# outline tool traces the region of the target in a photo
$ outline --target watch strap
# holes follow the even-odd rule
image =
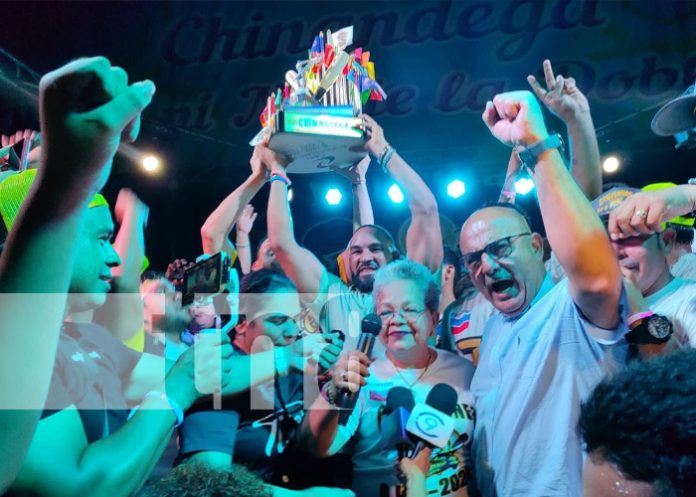
[[[632,329],[641,324],[640,322],[649,317],[650,317],[656,314],[652,311],[647,311],[643,312],[637,313],[628,317],[627,322],[628,328]]]
[[[624,336],[629,343],[638,345],[657,344],[662,344],[668,342],[674,332],[673,326],[670,320],[664,316],[656,314],[652,314],[646,317],[640,318],[633,322],[638,324],[632,325],[630,332]],[[661,338],[656,337],[649,331],[650,321],[653,320],[664,320],[669,328],[669,333],[665,336]]]
[[[539,159],[539,156],[546,151],[555,148],[562,149],[563,145],[563,141],[561,137],[558,133],[552,133],[544,139],[527,147],[518,146],[516,149],[517,154],[522,164],[529,169],[533,171]]]

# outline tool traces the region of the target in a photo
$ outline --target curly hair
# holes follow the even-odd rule
[[[578,430],[585,441],[588,454],[595,451],[605,460],[613,464],[629,479],[653,484],[659,496],[681,497],[693,494],[696,484],[696,374],[696,350],[690,350],[659,357],[648,361],[637,363],[599,384],[590,397],[582,406]]]
[[[222,497],[226,496],[247,497],[272,497],[273,493],[272,489],[257,476],[242,466],[236,465],[229,468],[213,468],[200,463],[191,462],[176,466],[166,475],[145,487],[140,495],[144,497]]]
[[[401,259],[390,263],[380,268],[375,274],[374,279],[373,294],[376,300],[380,292],[387,283],[397,280],[408,280],[414,282],[420,288],[424,289],[424,303],[427,309],[436,313],[439,305],[440,291],[439,287],[434,279],[432,273],[423,265],[408,259]]]

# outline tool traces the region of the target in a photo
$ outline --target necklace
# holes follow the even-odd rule
[[[397,374],[406,385],[411,389],[424,377],[429,367],[433,361],[432,351],[428,348],[428,359],[425,367],[423,370],[414,381],[410,382],[405,378],[401,372],[400,368],[394,364],[395,369]]]

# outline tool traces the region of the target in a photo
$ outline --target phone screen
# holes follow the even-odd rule
[[[229,278],[229,259],[223,258],[222,253],[217,253],[209,258],[196,264],[190,268],[185,270],[183,287],[182,304],[187,305],[193,302],[196,294],[217,294],[222,291]]]

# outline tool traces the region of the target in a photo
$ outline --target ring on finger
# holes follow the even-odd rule
[[[641,219],[646,219],[647,217],[647,212],[643,210],[636,210],[633,215]]]

